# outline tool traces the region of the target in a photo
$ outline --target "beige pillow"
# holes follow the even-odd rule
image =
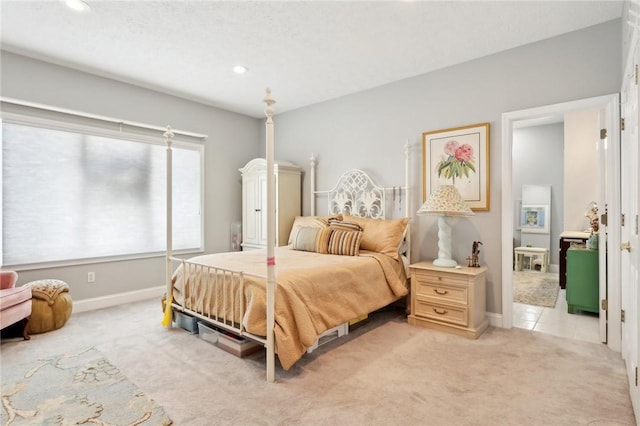
[[[292,243],[292,248],[295,250],[315,252],[326,254],[328,253],[328,247],[330,236],[332,232],[332,229],[328,227],[321,228],[317,227],[313,227],[301,226],[296,234],[295,238]]]
[[[335,229],[331,232],[328,247],[328,254],[354,256],[358,256],[361,243],[362,233],[361,231],[353,230]]]
[[[352,216],[345,214],[344,220],[348,222],[358,224],[362,229],[362,240],[360,246],[361,249],[385,254],[395,259],[399,258],[398,253],[399,247],[403,239],[405,231],[411,218],[392,219],[375,219]]]
[[[315,252],[316,250],[316,240],[317,236],[322,229],[323,228],[304,226],[306,227],[300,227],[298,231],[295,236],[294,240],[292,241],[293,249],[297,250]]]
[[[289,245],[293,244],[298,232],[301,227],[311,227],[322,228],[328,226],[329,220],[334,219],[342,220],[342,215],[340,214],[338,215],[316,216],[297,216],[294,220],[290,234],[288,242]]]

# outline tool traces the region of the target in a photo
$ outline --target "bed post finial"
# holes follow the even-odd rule
[[[263,100],[266,104],[267,105],[265,108],[265,113],[268,119],[272,119],[271,118],[273,114],[273,110],[272,105],[276,103],[275,99],[272,97],[270,88],[266,88],[266,94]]]

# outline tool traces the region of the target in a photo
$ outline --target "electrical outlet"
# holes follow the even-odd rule
[[[92,283],[95,282],[95,272],[88,272],[87,281],[88,283]]]

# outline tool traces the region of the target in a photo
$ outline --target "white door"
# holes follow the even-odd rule
[[[620,251],[612,249],[619,247],[620,241],[621,208],[620,199],[620,115],[620,97],[616,95],[607,102],[599,111],[600,128],[604,130],[606,134],[601,133],[601,137],[598,148],[600,153],[600,170],[605,172],[600,177],[600,190],[599,215],[607,213],[607,224],[600,227],[599,234],[599,289],[600,300],[606,300],[607,304],[606,311],[601,303],[599,313],[601,342],[606,342],[610,349],[621,352],[622,339],[621,317],[622,305],[622,294],[620,274]]]
[[[599,197],[598,204],[599,226],[599,243],[598,247],[599,251],[599,330],[600,342],[607,343],[607,310],[603,301],[608,300],[607,293],[607,226],[605,220],[599,219],[606,216],[608,203],[607,192],[607,176],[608,128],[607,129],[608,120],[606,108],[602,108],[599,113],[600,129],[602,129],[600,135],[600,139],[598,143],[599,165]]]
[[[243,179],[243,207],[245,211],[243,213],[243,244],[255,245],[259,245],[261,240],[261,211],[262,207],[260,194],[261,188],[261,183],[257,175],[247,176]]]
[[[633,59],[628,67],[622,89],[622,116],[625,121],[625,127],[621,134],[621,198],[621,212],[623,219],[620,229],[620,246],[611,248],[620,252],[621,277],[621,307],[625,314],[625,318],[622,324],[622,355],[625,361],[630,387],[630,394],[635,413],[640,413],[640,395],[636,381],[638,362],[640,356],[638,344],[640,330],[638,325],[640,304],[640,295],[638,289],[639,251],[638,238],[639,185],[638,164],[639,166],[638,133],[638,108],[639,88],[636,82],[636,69],[639,62],[637,42],[633,51]]]

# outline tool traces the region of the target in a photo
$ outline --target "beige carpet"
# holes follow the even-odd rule
[[[551,308],[555,307],[559,290],[559,283],[558,274],[554,273],[547,273],[531,271],[513,271],[513,298],[514,302]]]
[[[266,384],[263,351],[242,360],[178,329],[164,330],[161,326],[160,301],[154,300],[74,315],[62,329],[34,336],[31,341],[3,341],[1,347],[2,364],[16,364],[74,349],[94,346],[144,392],[164,409],[175,425],[575,425],[635,425],[623,363],[618,354],[599,344],[563,339],[524,330],[491,328],[476,341],[408,325],[402,310],[379,314],[346,338],[335,340],[306,356],[289,371],[276,370],[277,383]]]

